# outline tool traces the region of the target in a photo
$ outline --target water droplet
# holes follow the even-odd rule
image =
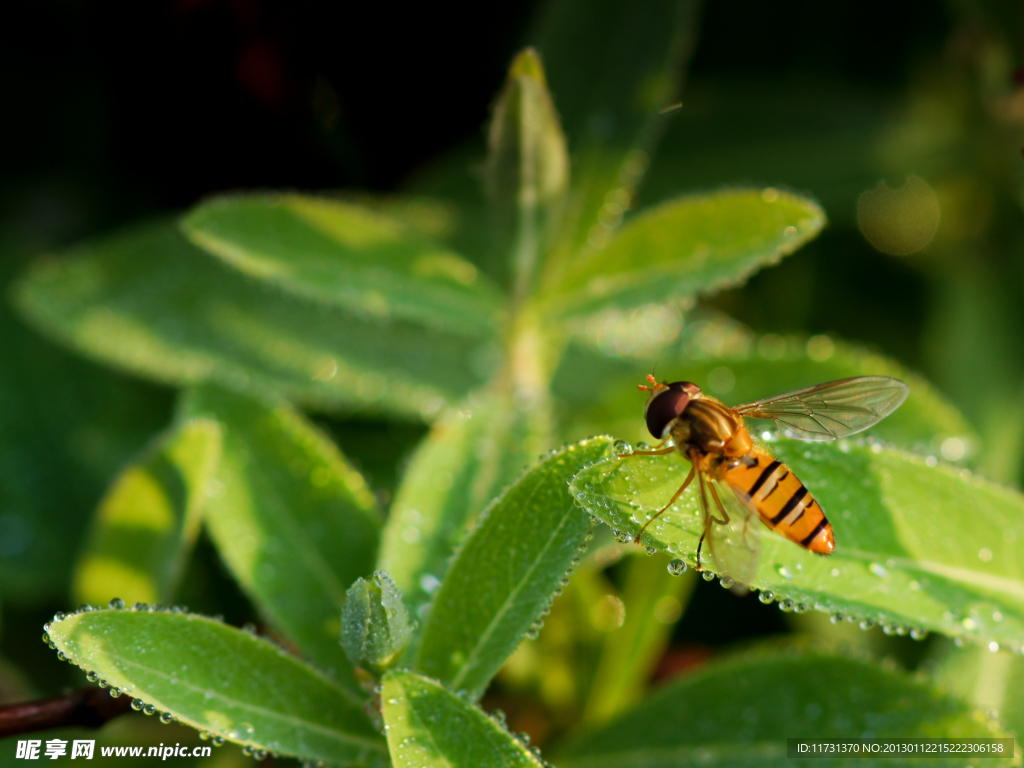
[[[668,572],[673,575],[679,576],[686,572],[688,566],[682,559],[674,559],[667,565]]]
[[[149,703],[144,705],[142,709],[143,713],[148,716],[152,716],[156,714],[157,710],[154,704]]]
[[[225,742],[224,736],[216,735],[212,737],[211,744],[212,742],[213,746],[218,747],[222,746]]]
[[[914,627],[910,629],[909,634],[911,638],[918,641],[923,640],[927,636],[928,632],[926,629],[919,627]]]
[[[234,728],[230,733],[232,738],[240,740],[247,740],[252,738],[255,732],[252,724],[245,721],[241,721],[235,724]]]
[[[613,451],[617,454],[627,454],[632,453],[632,446],[628,441],[619,439],[615,441],[613,445]]]
[[[844,617],[842,613],[837,613],[830,616],[830,620],[832,624],[838,624],[844,622]]]
[[[166,724],[172,723],[175,719],[174,715],[169,712],[163,712],[160,716],[160,722]]]
[[[778,604],[778,608],[784,612],[793,612],[796,606],[795,602],[791,599],[784,599]]]
[[[720,586],[729,590],[734,584],[733,580],[727,576],[721,576],[720,579]]]
[[[109,695],[113,698],[117,698],[122,695],[122,691],[116,687],[112,687],[109,691]]]
[[[979,559],[984,562],[988,562],[992,560],[993,554],[991,550],[987,548],[982,548],[978,554]]]
[[[714,580],[715,574],[709,571],[705,570],[702,573],[702,577],[704,580],[709,582]]]
[[[764,604],[770,604],[774,601],[775,597],[773,592],[766,590],[759,592],[758,600]]]
[[[880,578],[884,578],[888,577],[889,573],[885,567],[878,563],[871,563],[869,566],[869,571]]]
[[[99,675],[94,671],[89,671],[86,676],[89,682],[96,683],[99,679]]]
[[[613,537],[621,543],[628,543],[632,540],[629,534],[617,529],[613,530]]]
[[[875,621],[869,618],[863,618],[859,623],[860,628],[863,630],[869,630],[875,626]]]
[[[657,549],[653,546],[649,545],[645,547],[645,551],[647,555],[652,556],[656,554],[657,553]]]
[[[1001,622],[1003,619],[1003,615],[1000,611],[995,611],[992,615],[993,621],[997,622]]]
[[[791,579],[795,578],[795,574],[785,565],[776,565],[775,569],[782,577],[787,579]]]
[[[130,704],[131,708],[136,711],[141,711],[145,705],[140,699],[133,699]]]
[[[995,641],[991,641],[988,645],[989,651],[993,652],[997,652],[1001,649],[999,643]]]
[[[199,735],[201,740],[208,740],[212,737],[211,736],[210,732],[206,731],[200,731]]]

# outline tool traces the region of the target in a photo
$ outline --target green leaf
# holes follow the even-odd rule
[[[643,174],[664,118],[658,113],[675,102],[693,37],[697,4],[686,0],[656,0],[639,4],[586,0],[560,0],[546,4],[529,39],[544,59],[550,87],[564,127],[572,157],[572,188],[562,248],[563,261],[590,239],[606,238],[633,202],[636,186]]]
[[[65,257],[40,259],[22,280],[14,297],[23,314],[43,331],[79,351],[131,371],[177,385],[212,380],[238,387],[277,392],[312,404],[360,406],[405,415],[434,415],[448,399],[458,399],[485,375],[488,345],[401,322],[380,322],[289,297],[228,270],[187,242],[170,221],[145,224],[72,251]]]
[[[478,697],[522,638],[541,617],[558,586],[577,559],[591,523],[573,504],[565,482],[588,463],[601,459],[611,453],[611,438],[597,437],[556,451],[535,466],[493,503],[461,547],[430,608],[417,659],[417,669],[440,680],[448,687]]]
[[[246,274],[277,284],[291,293],[346,308],[361,317],[406,319],[469,335],[488,334],[497,328],[503,303],[501,293],[478,273],[477,268],[455,253],[424,238],[416,228],[408,227],[385,213],[342,200],[293,194],[227,196],[210,200],[190,212],[181,223],[186,234],[195,243]]]
[[[548,312],[561,316],[584,315],[613,307],[631,308],[654,302],[683,301],[699,293],[709,293],[740,284],[754,272],[779,261],[817,235],[825,224],[824,212],[815,203],[803,197],[769,188],[727,190],[677,199],[644,212],[629,221],[605,247],[577,260],[547,292]]]
[[[381,701],[388,742],[395,768],[516,768],[539,768],[546,764],[524,744],[511,735],[501,724],[472,703],[446,690],[438,683],[411,672],[389,672],[384,679]]]
[[[278,754],[358,766],[380,765],[387,759],[384,741],[364,712],[361,700],[268,641],[205,617],[186,613],[137,610],[96,610],[74,614],[46,625],[50,640],[69,661],[98,676],[110,686],[195,728],[237,743]]]
[[[150,437],[168,423],[172,409],[171,398],[164,391],[104,369],[53,346],[20,323],[6,303],[0,302],[0,439],[0,579],[5,603],[23,604],[41,599],[67,600],[68,586],[79,550],[96,507],[112,477],[138,452]],[[6,269],[1,262],[14,260],[7,251],[0,253],[0,279],[6,288]]]
[[[357,578],[372,573],[378,545],[378,511],[363,478],[351,467],[335,446],[295,411],[284,405],[271,406],[224,390],[210,387],[193,391],[186,402],[186,412],[215,420],[224,432],[223,457],[216,472],[214,488],[206,511],[206,526],[220,554],[237,581],[276,628],[292,639],[314,664],[355,690],[351,666],[340,645],[341,611],[349,585]]]
[[[389,572],[403,593],[406,604],[414,615],[418,615],[444,577],[458,542],[464,538],[466,529],[503,488],[522,472],[522,467],[547,448],[550,425],[541,407],[520,408],[500,391],[474,394],[475,407],[467,403],[463,408],[452,409],[436,424],[413,456],[397,491],[384,531],[379,567]]]
[[[596,672],[587,697],[583,718],[588,724],[603,722],[640,701],[643,697],[656,666],[668,646],[672,629],[696,583],[695,575],[689,574],[682,578],[670,574],[667,568],[670,559],[659,554],[649,557],[640,555],[630,558],[626,564],[622,599],[626,608],[623,626],[608,633],[602,647]]]
[[[504,87],[495,104],[489,131],[489,151],[486,180],[494,225],[505,233],[502,239],[511,244],[510,254],[513,295],[519,301],[531,290],[542,253],[550,246],[562,214],[569,183],[569,158],[565,139],[547,87],[545,75],[539,58],[532,48],[519,53],[512,64]]]
[[[643,703],[604,728],[583,738],[556,759],[559,768],[668,768],[682,765],[729,766],[790,766],[794,762],[787,758],[787,737],[812,735],[816,738],[990,738],[1003,736],[962,702],[900,672],[850,658],[839,658],[816,653],[767,654],[762,651],[719,663],[689,675],[646,699]],[[859,759],[857,765],[893,764],[883,760]],[[967,757],[948,764],[968,766],[974,759]],[[1012,765],[1012,759],[985,761],[994,765]]]
[[[749,584],[784,601],[787,608],[802,605],[857,620],[879,622],[891,632],[919,634],[928,629],[978,642],[1024,648],[1024,495],[973,477],[961,470],[855,439],[816,444],[780,439],[769,447],[797,475],[823,507],[834,528],[836,549],[829,558],[816,555],[751,521],[761,534],[760,564]],[[632,537],[667,502],[683,480],[690,465],[680,457],[680,456],[612,458],[583,471],[572,480],[573,493],[589,512]],[[695,564],[695,552],[702,530],[696,492],[689,492],[647,529],[642,542]],[[713,571],[717,569],[705,550],[703,565]]]
[[[980,441],[960,413],[925,380],[895,362],[876,353],[824,336],[805,337],[754,336],[726,324],[699,320],[690,324],[680,353],[659,355],[657,372],[670,380],[691,380],[705,391],[731,405],[749,402],[811,385],[858,375],[888,375],[909,383],[910,396],[895,412],[870,430],[870,434],[900,447],[937,455],[946,444],[946,451],[971,451]],[[641,440],[651,440],[643,423],[643,398],[635,389],[646,371],[638,362],[631,367],[618,362],[612,370],[605,361],[601,375],[594,375],[603,362],[578,350],[567,359],[555,385],[556,393],[578,402],[569,436],[605,433]],[[751,420],[746,423],[753,434],[773,427],[770,421]]]
[[[121,473],[100,504],[89,539],[76,569],[73,586],[76,603],[103,604],[116,596],[129,602],[172,603],[177,586],[201,523],[201,517],[210,481],[220,458],[221,436],[219,425],[211,420],[195,419],[178,424],[150,446],[136,462]]]

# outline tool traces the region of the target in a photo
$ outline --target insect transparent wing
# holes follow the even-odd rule
[[[788,437],[809,441],[827,441],[851,435],[869,428],[894,411],[907,397],[910,388],[904,383],[891,377],[866,376],[837,380],[794,391],[755,402],[736,406],[733,410],[749,418],[773,419],[782,433]]]
[[[712,496],[712,513],[716,519],[723,514],[717,502],[721,502],[727,518],[725,525],[710,520],[707,533],[709,548],[720,575],[730,577],[735,582],[734,590],[745,592],[756,572],[759,560],[761,524],[749,496],[732,486],[709,479],[709,490]]]

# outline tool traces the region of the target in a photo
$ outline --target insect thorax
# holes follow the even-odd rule
[[[670,427],[672,437],[677,447],[684,452],[690,448],[696,448],[704,454],[715,453],[733,457],[744,456],[752,450],[753,444],[744,426],[742,418],[725,406],[712,400],[696,399],[690,402],[682,414],[674,420]]]

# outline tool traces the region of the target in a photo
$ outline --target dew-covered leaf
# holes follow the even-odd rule
[[[491,505],[462,545],[437,593],[427,618],[417,658],[417,669],[442,681],[448,688],[480,696],[494,675],[548,606],[555,589],[575,562],[591,524],[585,515],[574,505],[566,484],[579,469],[610,454],[612,442],[608,437],[596,437],[558,450],[532,468]]]
[[[487,164],[486,187],[491,206],[492,226],[501,231],[499,238],[507,244],[511,280],[514,296],[523,297],[530,291],[542,254],[548,249],[560,223],[569,183],[569,158],[565,137],[551,98],[540,58],[532,48],[517,55],[510,68],[505,85],[495,103],[488,133],[489,153]]]
[[[202,731],[258,749],[289,756],[355,766],[377,766],[387,761],[385,741],[364,713],[362,700],[268,641],[206,617],[186,613],[104,609],[74,614],[46,625],[49,638],[70,661],[105,681],[109,686]]]
[[[193,242],[245,273],[276,284],[294,294],[340,306],[365,317],[406,319],[469,335],[488,334],[497,326],[503,303],[501,293],[478,273],[476,267],[451,251],[425,238],[417,228],[403,226],[401,220],[345,200],[292,194],[225,196],[205,202],[183,218],[183,230]]]
[[[217,421],[223,433],[223,455],[215,475],[205,517],[207,529],[231,573],[276,628],[292,640],[309,659],[327,673],[354,688],[351,666],[340,645],[341,613],[347,588],[357,578],[372,573],[377,552],[379,532],[378,514],[373,497],[360,474],[353,469],[339,450],[300,415],[284,404],[274,407],[218,388],[208,387],[192,391],[186,403],[186,412]]]
[[[675,103],[694,35],[697,4],[686,0],[653,0],[643,3],[617,3],[606,0],[561,0],[545,4],[528,41],[536,47],[544,61],[550,88],[563,125],[572,157],[572,182],[562,254],[570,259],[582,244],[608,235],[632,204],[635,188],[648,164],[648,155],[660,133],[661,111]]]
[[[178,385],[212,380],[236,386],[280,392],[312,404],[357,406],[406,415],[433,415],[450,399],[458,399],[485,376],[488,344],[398,321],[388,322],[358,318],[353,314],[289,296],[228,269],[186,241],[171,221],[143,225],[76,249],[62,257],[39,260],[22,279],[14,298],[25,316],[47,334],[85,354],[145,376]]]
[[[693,381],[706,392],[730,405],[750,402],[819,383],[860,375],[892,376],[909,384],[911,392],[907,399],[896,411],[872,428],[870,434],[895,445],[919,452],[940,454],[944,447],[950,458],[959,459],[979,443],[977,437],[956,408],[921,377],[881,355],[826,337],[741,336],[734,332],[725,352],[717,351],[727,327],[716,323],[694,323],[693,335],[682,344],[682,351],[658,357],[658,378]],[[648,371],[639,361],[630,370],[619,360],[612,369],[606,362],[600,376],[585,376],[601,363],[591,354],[576,352],[567,358],[555,384],[556,392],[578,402],[569,436],[607,433],[633,440],[651,440],[642,419],[644,398],[635,388]],[[753,433],[774,428],[770,421],[750,420],[746,424]]]
[[[391,672],[384,677],[381,701],[388,742],[395,768],[540,768],[545,764],[526,745],[514,737],[497,721],[471,702],[450,692],[438,683],[411,672]]]
[[[842,738],[982,738],[1005,737],[961,700],[910,678],[904,673],[852,658],[841,658],[814,653],[770,653],[759,652],[715,664],[666,687],[603,728],[580,739],[555,759],[559,768],[672,768],[683,765],[728,766],[790,766],[794,762],[787,757],[787,737]],[[856,765],[893,765],[889,760],[856,759]],[[974,764],[975,757],[967,756],[947,764],[961,766]],[[985,764],[1010,765],[1013,761],[992,759]],[[812,764],[839,765],[840,761],[816,760]]]
[[[585,315],[612,307],[631,308],[654,302],[684,301],[699,293],[708,293],[740,284],[757,270],[775,263],[817,235],[826,222],[822,208],[806,198],[772,189],[734,189],[680,198],[645,211],[623,225],[606,247],[580,256],[547,291],[546,300],[551,314],[562,316]]]
[[[205,419],[191,419],[176,425],[148,448],[135,462],[121,473],[100,503],[90,536],[77,566],[73,582],[75,603],[102,604],[117,596],[129,602],[168,603],[173,601],[175,591],[199,529],[209,484],[220,458],[221,434],[218,423]]]
[[[402,592],[407,606],[415,617],[429,600],[444,577],[453,553],[471,523],[506,485],[522,473],[522,468],[548,446],[550,425],[543,408],[536,404],[530,409],[522,409],[500,391],[474,395],[475,406],[468,403],[451,411],[433,426],[430,433],[414,454],[399,486],[384,530],[379,566],[389,572]]]
[[[879,622],[890,631],[918,635],[923,631],[936,631],[984,643],[1020,648],[1024,643],[1024,495],[968,475],[966,471],[854,439],[834,443],[773,442],[768,448],[790,467],[824,509],[835,530],[835,553],[827,557],[816,555],[751,521],[761,532],[760,563],[749,584],[793,606],[807,606],[854,619]],[[580,472],[572,482],[573,493],[589,512],[630,536],[673,496],[690,467],[678,456],[612,458]],[[693,564],[702,526],[695,489],[648,527],[642,542]],[[705,549],[703,565],[714,571]]]

